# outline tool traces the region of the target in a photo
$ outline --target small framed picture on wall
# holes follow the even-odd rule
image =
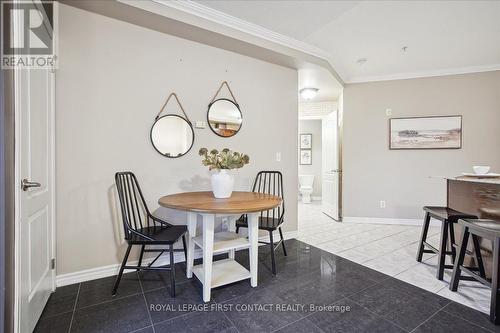
[[[301,149],[300,152],[300,164],[303,165],[312,165],[312,150],[308,149]]]
[[[300,149],[312,149],[312,134],[307,133],[305,134],[300,134]]]

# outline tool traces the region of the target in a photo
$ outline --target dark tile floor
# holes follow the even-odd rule
[[[185,277],[183,264],[178,265],[177,276],[177,298],[171,298],[168,291],[169,279],[168,273],[146,272],[126,274],[115,297],[110,294],[115,277],[110,277],[59,288],[51,297],[34,332],[142,332],[294,332],[500,332],[500,328],[489,323],[487,315],[342,258],[295,240],[286,241],[288,254],[285,258],[278,249],[278,275],[274,278],[270,272],[268,251],[262,247],[259,252],[259,287],[251,288],[248,280],[213,290],[211,303],[204,305],[201,299],[201,286],[196,279],[189,280]],[[247,251],[239,251],[236,259],[248,268]]]

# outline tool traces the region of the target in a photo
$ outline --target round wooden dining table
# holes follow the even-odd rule
[[[186,262],[187,270],[187,277],[191,278],[194,273],[203,284],[203,300],[206,302],[210,301],[211,289],[217,287],[249,278],[252,287],[257,287],[258,265],[258,225],[261,212],[273,209],[281,204],[282,199],[278,196],[253,192],[233,192],[231,197],[226,199],[216,199],[211,191],[203,192],[188,192],[169,195],[160,198],[158,202],[160,206],[188,212],[188,246]],[[244,213],[248,215],[248,237],[235,233],[235,220]],[[244,249],[249,249],[249,255],[250,271],[234,260],[234,251]],[[229,231],[214,232],[215,217],[226,216],[230,218]],[[195,245],[201,248],[203,253],[203,264],[193,266]],[[213,261],[213,254],[229,252],[229,259]],[[196,236],[197,223],[199,214],[202,218],[202,235]]]

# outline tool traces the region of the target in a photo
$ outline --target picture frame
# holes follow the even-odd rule
[[[300,152],[300,165],[312,165],[312,150],[310,149],[301,149]]]
[[[409,117],[393,118],[389,119],[389,150],[414,150],[437,149],[460,149],[462,146],[462,115],[452,115],[450,116],[429,116]]]
[[[300,134],[300,149],[312,149],[312,134],[310,133],[302,133],[304,134]]]

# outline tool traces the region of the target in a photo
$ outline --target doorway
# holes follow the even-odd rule
[[[299,225],[299,235],[324,225],[341,221],[341,207],[340,203],[341,175],[339,143],[339,105],[337,101],[329,101],[325,102],[303,102],[299,103],[298,163],[299,191],[298,203]]]

